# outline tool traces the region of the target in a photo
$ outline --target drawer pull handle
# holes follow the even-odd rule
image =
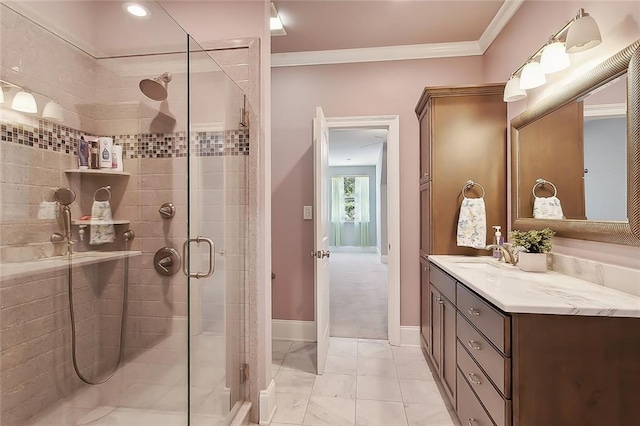
[[[475,385],[480,385],[481,383],[480,378],[474,373],[468,373],[468,375],[472,383],[477,384]]]
[[[469,314],[476,316],[480,316],[480,311],[478,309],[471,307],[468,309]]]
[[[469,340],[468,344],[469,346],[470,347],[475,350],[481,350],[481,346],[477,342],[473,340]]]
[[[477,425],[477,423],[476,419],[472,418],[471,418],[469,419],[468,420],[468,424],[469,426],[473,426]]]

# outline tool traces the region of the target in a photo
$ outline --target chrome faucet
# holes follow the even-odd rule
[[[507,247],[495,244],[490,244],[485,247],[486,251],[487,250],[499,249],[501,251],[502,257],[501,257],[504,262],[512,265],[515,265],[517,261],[517,255],[510,251]]]

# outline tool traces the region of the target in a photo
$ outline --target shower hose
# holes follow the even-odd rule
[[[128,291],[128,282],[129,258],[125,255],[124,262],[124,271],[123,294],[122,313],[120,325],[119,350],[117,360],[115,365],[105,378],[99,381],[92,381],[88,379],[81,373],[77,363],[76,342],[76,328],[74,307],[73,298],[73,288],[72,251],[69,243],[68,257],[69,255],[68,270],[68,284],[69,308],[71,324],[72,361],[75,372],[79,379],[86,384],[91,385],[98,385],[106,382],[116,373],[124,357],[124,341],[126,326]],[[125,251],[128,251],[128,242],[125,238]]]

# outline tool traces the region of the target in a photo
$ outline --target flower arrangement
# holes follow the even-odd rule
[[[517,247],[522,247],[527,253],[548,253],[552,248],[551,239],[556,233],[548,227],[542,230],[535,230],[525,231],[513,230],[509,232],[510,241]]]

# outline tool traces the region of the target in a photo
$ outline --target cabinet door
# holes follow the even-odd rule
[[[430,254],[430,206],[430,184],[426,183],[420,187],[420,238],[420,255],[423,256]]]
[[[421,258],[420,262],[421,272],[421,332],[422,338],[428,352],[431,346],[430,337],[431,336],[430,329],[430,320],[431,304],[429,298],[429,262],[425,259]]]
[[[431,344],[429,351],[432,361],[440,376],[441,375],[442,369],[442,310],[441,306],[444,302],[440,292],[435,287],[430,285],[429,288],[430,310],[430,332]]]
[[[456,307],[447,299],[443,297],[442,312],[442,321],[441,325],[442,329],[442,382],[447,393],[454,407],[456,403],[456,312]]]
[[[420,184],[430,181],[430,149],[431,127],[431,105],[432,101],[428,101],[425,112],[420,121]]]

